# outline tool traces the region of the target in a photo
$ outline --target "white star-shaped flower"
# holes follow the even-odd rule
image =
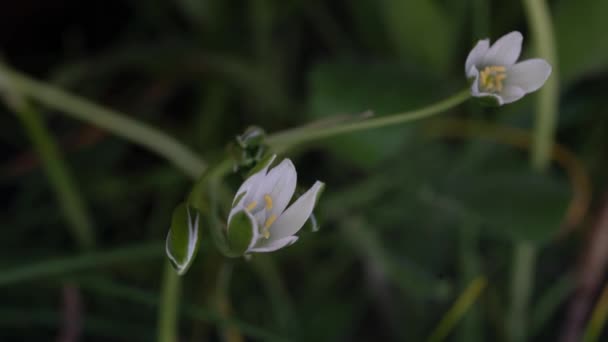
[[[272,156],[261,169],[249,177],[241,186],[236,194],[228,220],[228,229],[231,230],[231,224],[236,215],[244,213],[252,230],[252,238],[244,254],[255,252],[271,252],[290,245],[296,242],[298,238],[295,234],[302,228],[311,215],[317,200],[324,187],[324,183],[318,181],[306,192],[287,208],[296,188],[297,174],[294,165],[289,159],[285,159],[278,165],[268,171],[270,165],[276,156]]]
[[[491,98],[495,99],[499,105],[510,103],[522,98],[526,94],[538,90],[545,82],[551,73],[551,65],[543,59],[537,58],[515,63],[520,56],[523,38],[520,32],[514,31],[503,36],[490,46],[489,39],[480,40],[468,55],[465,65],[465,71],[467,78],[472,79],[471,92],[474,97]]]

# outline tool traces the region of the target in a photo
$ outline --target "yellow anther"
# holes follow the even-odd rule
[[[263,237],[267,239],[270,237],[270,233],[269,229],[274,222],[277,218],[276,215],[273,214],[269,216],[264,225],[262,232]]]
[[[270,217],[268,217],[264,225],[265,230],[266,229],[270,227],[274,222],[277,218],[276,215],[272,214],[274,215],[270,215]]]
[[[480,71],[479,78],[479,83],[481,90],[485,91],[494,92],[500,92],[503,87],[503,81],[507,78],[506,73],[506,67],[502,66],[488,66]]]
[[[269,210],[273,208],[273,201],[270,195],[266,194],[265,196],[264,194],[264,199],[266,204],[265,206],[266,210]]]
[[[254,209],[257,205],[257,201],[252,201],[246,208],[247,211],[250,211]]]

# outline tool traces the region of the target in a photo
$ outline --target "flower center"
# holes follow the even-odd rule
[[[502,91],[503,87],[503,81],[507,78],[506,72],[506,68],[503,66],[486,66],[479,74],[479,84],[480,90],[494,93]]]
[[[269,229],[278,217],[274,214],[272,214],[266,218],[261,234],[267,239],[270,237],[270,233]],[[273,199],[269,194],[265,194],[263,197],[265,203],[264,210],[268,213],[273,207]],[[255,201],[251,201],[245,208],[249,213],[256,214],[252,211],[257,208],[259,202]],[[257,213],[260,210],[256,210]]]

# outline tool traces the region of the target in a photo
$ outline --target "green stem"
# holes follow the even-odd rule
[[[341,122],[335,125],[331,125],[324,127],[300,127],[267,136],[266,142],[274,148],[280,151],[285,150],[295,145],[347,133],[393,125],[401,124],[430,117],[443,112],[462,103],[471,97],[469,89],[466,89],[446,99],[429,106],[417,110],[399,113],[391,115],[364,120],[349,122]]]
[[[18,118],[20,119],[27,133],[43,163],[46,174],[61,206],[72,232],[71,232],[80,247],[85,250],[89,250],[93,248],[95,243],[95,237],[93,225],[86,209],[77,189],[60,154],[59,150],[53,138],[47,129],[40,114],[35,108],[17,96],[7,96],[7,102],[13,109]]]
[[[525,341],[528,335],[527,330],[529,300],[533,289],[535,268],[536,247],[528,242],[520,242],[515,247],[513,259],[512,304],[510,315],[510,335],[511,341]],[[532,167],[538,171],[544,171],[550,163],[557,118],[559,89],[558,88],[558,73],[554,67],[552,74],[538,94],[536,110],[536,120],[534,132],[531,160]],[[557,65],[555,42],[549,10],[545,0],[522,0],[537,51],[537,55],[545,59],[553,65]]]
[[[162,244],[158,243],[149,243],[145,244],[125,247],[104,252],[100,252],[81,254],[77,256],[52,259],[39,262],[28,265],[17,266],[13,269],[3,270],[0,274],[0,287],[12,285],[28,281],[36,280],[41,278],[58,276],[66,274],[115,264],[160,258],[164,255],[164,249]]]
[[[162,342],[173,342],[178,341],[177,334],[178,313],[179,301],[181,289],[181,279],[176,273],[171,264],[167,261],[165,263],[163,280],[161,292],[161,300],[158,315],[158,337],[157,341]]]
[[[205,168],[204,162],[193,152],[173,138],[156,129],[130,118],[124,114],[106,109],[98,105],[77,96],[68,93],[56,87],[30,78],[11,69],[7,65],[0,64],[0,86],[34,100],[51,108],[64,112],[73,117],[108,130],[115,134],[155,152],[173,163],[183,171],[192,177],[197,178]]]

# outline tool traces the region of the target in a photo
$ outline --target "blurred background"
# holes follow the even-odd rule
[[[600,300],[605,283],[608,257],[608,216],[607,187],[608,119],[606,97],[608,74],[608,0],[557,0],[548,2],[554,26],[558,57],[553,76],[559,80],[559,117],[551,166],[543,173],[531,171],[530,154],[537,95],[530,95],[508,107],[483,108],[470,101],[436,119],[320,140],[287,153],[298,167],[300,185],[308,187],[318,178],[328,185],[316,212],[321,231],[302,231],[299,243],[275,253],[255,255],[251,260],[222,258],[206,237],[191,271],[182,278],[178,341],[298,340],[303,341],[559,341],[602,340],[603,319],[608,309],[608,293]],[[464,60],[477,39],[498,37],[517,29],[525,35],[523,57],[534,57],[533,35],[520,2],[472,0],[305,0],[45,1],[23,0],[0,3],[0,50],[5,63],[23,74],[162,130],[193,149],[207,162],[223,157],[226,145],[251,124],[275,132],[331,116],[372,111],[379,116],[427,106],[465,88]],[[0,108],[0,173],[2,237],[0,241],[0,341],[154,341],[157,337],[161,287],[166,259],[163,245],[174,207],[186,197],[194,180],[155,154],[109,132],[67,116],[33,97],[27,105],[4,101]],[[526,271],[514,266],[514,250],[524,244],[534,251]],[[530,291],[518,285],[522,274],[532,274]],[[234,177],[227,183],[234,192],[240,181]],[[523,298],[524,309],[512,305]]]

